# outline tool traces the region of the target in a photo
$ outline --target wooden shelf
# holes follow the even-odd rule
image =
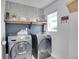
[[[7,20],[9,19],[3,21],[6,23],[11,24],[47,24],[47,21],[38,21],[26,20]]]

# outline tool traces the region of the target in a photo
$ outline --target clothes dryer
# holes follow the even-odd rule
[[[52,47],[52,43],[51,36],[46,34],[31,34],[32,38],[32,53],[35,58],[36,59],[44,59],[50,56],[51,56],[51,52],[52,48],[50,47]]]
[[[45,59],[50,56],[51,56],[51,52],[52,48],[51,49],[52,45],[52,40],[50,35],[44,34],[37,34],[38,47],[38,52],[37,56],[38,54],[38,59]]]

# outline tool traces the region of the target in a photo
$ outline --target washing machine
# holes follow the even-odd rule
[[[50,35],[46,34],[37,34],[37,39],[38,45],[37,43],[38,47],[38,54],[36,55],[38,55],[37,59],[45,59],[51,56],[52,44],[52,40]]]
[[[27,36],[8,36],[9,50],[9,59],[32,59],[32,40],[30,35],[25,35]]]

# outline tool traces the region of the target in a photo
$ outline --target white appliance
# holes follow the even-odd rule
[[[38,54],[36,55],[38,55],[37,59],[45,59],[49,57],[50,55],[51,57],[51,53],[52,47],[51,49],[52,43],[51,36],[46,34],[37,34],[37,38],[38,44],[37,43],[38,47]]]
[[[26,36],[22,36],[22,38],[19,36],[8,36],[9,50],[9,59],[32,59],[32,40],[30,35],[24,35]]]

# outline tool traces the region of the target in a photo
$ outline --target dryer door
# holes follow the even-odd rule
[[[42,40],[41,41],[39,44],[39,49],[38,47],[39,53],[39,59],[43,59],[49,57],[51,54],[51,39],[46,38]]]
[[[26,41],[21,41],[23,42],[19,42],[15,44],[14,45],[11,49],[10,52],[10,59],[31,59],[32,57],[32,48],[31,44],[30,44]]]

